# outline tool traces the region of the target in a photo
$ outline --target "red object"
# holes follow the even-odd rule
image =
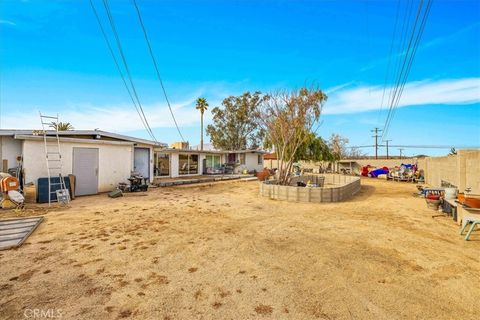
[[[265,168],[263,171],[259,172],[257,172],[256,177],[257,177],[259,181],[263,181],[267,180],[270,175],[270,171],[269,170]]]
[[[18,179],[12,176],[8,176],[1,179],[1,188],[2,192],[7,192],[11,190],[18,190],[19,188],[19,183]]]
[[[427,199],[434,200],[438,200],[440,199],[440,195],[430,194],[429,193],[426,197]]]
[[[363,169],[362,170],[361,175],[367,177],[369,172],[368,167],[369,169],[369,166],[365,166],[361,168]]]

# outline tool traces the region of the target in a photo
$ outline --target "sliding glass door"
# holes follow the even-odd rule
[[[220,155],[206,155],[206,167],[208,168],[215,169],[219,169],[221,166],[221,159]]]
[[[165,177],[166,176],[170,176],[170,156],[169,154],[161,153],[155,153],[154,157],[155,157],[154,161],[155,165],[154,170],[154,175],[157,176]]]
[[[199,164],[199,158],[198,154],[179,154],[179,175],[189,175],[198,174]]]

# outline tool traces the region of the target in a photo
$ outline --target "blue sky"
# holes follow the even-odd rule
[[[369,145],[373,143],[370,130],[384,125],[386,112],[380,108],[397,10],[397,1],[156,1],[138,0],[166,88],[185,137],[194,145],[199,141],[199,115],[194,106],[195,98],[205,96],[212,107],[219,105],[224,97],[248,91],[298,88],[306,83],[315,83],[328,93],[319,134],[325,138],[336,132],[349,138],[351,145]],[[0,1],[0,99],[2,128],[38,128],[37,112],[60,113],[61,120],[70,122],[78,129],[100,129],[147,137],[108,51],[88,1],[4,1]],[[387,137],[393,145],[439,145],[480,146],[480,1],[447,1],[435,0],[400,105],[395,114]],[[154,132],[160,141],[169,142],[179,140],[157,80],[133,5],[130,0],[110,1],[110,5],[139,96]],[[403,152],[409,155],[421,153],[444,154],[449,150],[407,149]],[[105,27],[107,20],[102,1],[94,0]],[[397,39],[394,43],[394,53],[391,65],[395,65],[399,52]],[[400,14],[402,18],[406,1],[401,1]],[[210,123],[211,116],[207,112],[205,122]],[[399,153],[395,148],[390,153]]]

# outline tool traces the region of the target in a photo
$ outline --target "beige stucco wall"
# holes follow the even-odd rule
[[[476,194],[480,194],[480,150],[459,150],[456,155],[452,155],[444,157],[432,157],[426,158],[424,166],[426,183],[432,186],[440,186],[442,180],[450,183],[458,187],[460,192],[462,192],[467,188],[472,188],[471,193]]]
[[[451,156],[437,157],[430,157],[426,159],[424,166],[425,182],[433,186],[440,186],[442,180],[458,186],[457,167],[457,160],[456,156],[452,155]]]
[[[102,144],[71,142],[61,142],[60,146],[60,150],[62,157],[62,174],[65,176],[72,173],[73,161],[73,148],[98,148],[99,152],[98,191],[103,192],[111,191],[117,186],[119,182],[128,182],[127,178],[129,178],[133,167],[133,144]],[[38,178],[47,176],[47,169],[46,165],[44,145],[43,141],[24,140],[23,156],[26,182],[32,182],[36,183]]]
[[[466,155],[465,160],[465,187],[472,187],[472,193],[479,194],[480,196],[480,150],[475,152],[470,152]]]
[[[413,164],[417,163],[419,166],[423,163],[424,159],[410,158],[405,158],[403,159],[359,159],[351,160],[357,163],[355,164],[352,163],[352,169],[355,174],[360,174],[362,167],[368,165],[379,168],[385,166],[389,168],[397,167],[403,164]],[[317,162],[309,161],[299,161],[302,168],[318,170],[321,165],[324,169],[328,166],[328,162],[322,161]],[[265,167],[270,168],[277,168],[278,164],[277,160],[265,160],[264,163]],[[340,172],[340,168],[350,168],[350,163],[334,163],[334,171]]]

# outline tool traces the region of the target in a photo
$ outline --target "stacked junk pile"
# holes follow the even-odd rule
[[[130,178],[128,178],[129,183],[119,183],[118,188],[107,195],[112,198],[117,198],[123,196],[123,192],[146,192],[148,189],[148,178],[143,177],[142,175],[136,172],[132,172]]]
[[[13,168],[5,172],[0,172],[0,205],[1,209],[11,209],[23,207],[25,200],[23,192],[23,171],[20,164],[17,168]],[[17,162],[21,163],[21,158],[17,158]]]
[[[1,209],[12,209],[22,207],[24,203],[25,199],[22,191],[20,187],[20,181],[15,177],[7,173],[2,172],[0,175],[0,180],[1,202]]]
[[[69,201],[74,198],[75,186],[75,176],[71,175],[64,177],[59,176],[50,178],[50,186],[48,177],[42,177],[38,179],[37,184],[31,183],[25,183],[25,174],[23,166],[22,156],[17,156],[17,166],[4,171],[8,172],[0,172],[0,208],[5,209],[10,209],[23,208],[26,203],[48,203],[49,201],[56,202],[63,202],[62,197],[67,197]],[[65,189],[61,189],[60,183],[58,183],[60,179],[63,179]]]
[[[379,178],[396,181],[415,182],[420,183],[424,182],[424,174],[423,170],[418,170],[417,165],[413,164],[401,164],[400,166],[392,168],[385,167],[379,168],[375,168],[369,165],[362,167],[361,175],[366,177]]]

